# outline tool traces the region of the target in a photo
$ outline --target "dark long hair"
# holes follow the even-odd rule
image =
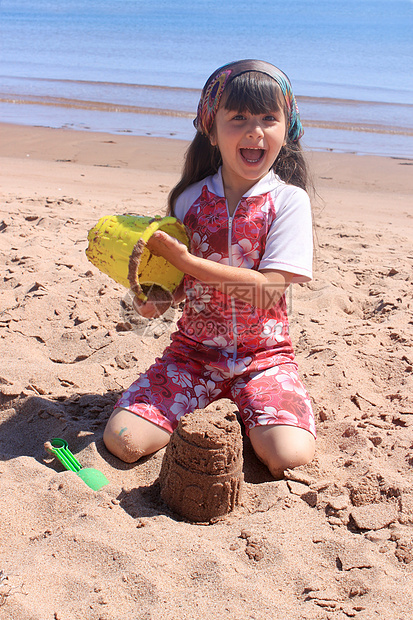
[[[286,118],[288,118],[288,112],[284,97],[278,84],[269,76],[260,72],[250,71],[236,77],[228,83],[222,96],[221,104],[229,111],[248,112],[254,115],[264,114],[282,109]],[[170,193],[168,201],[168,213],[173,214],[176,201],[180,194],[189,186],[217,172],[222,162],[219,150],[211,145],[209,138],[201,133],[197,132],[186,153],[182,175],[180,180]],[[286,141],[272,167],[275,173],[285,182],[302,188],[308,191],[311,185],[307,165],[299,142],[294,142],[287,137]]]

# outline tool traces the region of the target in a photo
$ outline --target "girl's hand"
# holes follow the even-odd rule
[[[190,254],[185,244],[180,242],[175,238],[162,231],[156,231],[150,238],[147,243],[147,247],[150,252],[156,256],[161,256],[170,262],[179,269],[186,271],[183,268],[186,257]]]
[[[133,300],[133,307],[143,318],[156,318],[165,313],[173,303],[173,295],[167,290],[158,285],[154,284],[151,287],[143,286],[144,293],[147,297],[147,301],[142,301],[139,297],[135,296]]]
[[[136,312],[145,318],[156,318],[160,316],[170,307],[173,302],[178,302],[185,297],[183,289],[179,287],[173,295],[159,286],[153,285],[149,289],[144,291],[148,298],[145,302],[135,296],[133,302],[133,306]],[[156,231],[150,238],[147,243],[147,248],[154,256],[161,256],[183,271],[186,256],[190,256],[188,251],[186,245],[162,231]]]
[[[148,300],[148,301],[144,302],[135,296],[133,300],[133,307],[136,312],[141,316],[148,319],[159,317],[161,314],[158,309],[156,305],[152,302]]]

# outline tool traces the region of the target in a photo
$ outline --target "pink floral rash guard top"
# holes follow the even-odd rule
[[[228,213],[220,172],[189,188],[179,197],[175,210],[176,217],[184,222],[191,239],[191,252],[197,256],[232,266],[257,270],[265,268],[295,273],[294,281],[309,281],[312,273],[312,242],[311,211],[308,195],[299,188],[283,183],[271,172],[253,187],[241,200],[231,218]],[[285,297],[270,309],[265,311],[187,276],[185,280],[187,300],[176,338],[195,341],[203,350],[205,361],[210,360],[225,377],[240,374],[248,368],[248,372],[262,370],[283,362],[293,361],[294,356],[289,331]],[[276,292],[269,286],[265,294],[271,297]],[[238,293],[242,293],[242,288],[238,286]]]
[[[263,411],[247,420],[240,409],[247,431],[256,424],[287,423],[307,429],[315,435],[314,419],[308,395],[298,376],[290,337],[285,295],[269,309],[264,310],[227,294],[186,275],[184,280],[186,299],[183,314],[178,323],[178,329],[171,337],[171,343],[161,358],[124,393],[117,405],[126,408],[170,430],[175,427],[180,416],[189,410],[183,411],[168,422],[163,420],[164,415],[171,417],[160,404],[161,400],[149,386],[162,369],[174,381],[171,364],[179,359],[186,371],[191,375],[191,366],[203,367],[209,381],[225,384],[232,381],[233,390],[228,397],[232,398],[237,391],[234,387],[234,379],[240,378],[240,384],[253,386],[251,378],[256,379],[254,391],[274,391],[268,402],[269,410],[281,399],[280,392],[296,398],[301,402],[291,403],[293,411],[280,420],[262,419]],[[191,239],[191,253],[202,258],[237,267],[257,270],[269,269],[294,273],[293,282],[306,282],[312,278],[312,229],[310,200],[305,190],[284,183],[271,171],[243,196],[233,215],[229,216],[220,169],[217,174],[187,188],[176,201],[175,216],[183,222]],[[276,293],[270,285],[266,294],[271,299]],[[161,417],[152,409],[155,400]],[[192,409],[199,408],[200,403],[194,401]],[[238,287],[238,297],[243,289]]]

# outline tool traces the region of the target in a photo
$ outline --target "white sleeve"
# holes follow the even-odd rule
[[[275,199],[276,216],[271,226],[267,237],[265,250],[258,269],[269,269],[289,272],[295,274],[292,282],[309,282],[312,278],[312,268],[313,248],[312,225],[311,206],[309,196],[304,190],[291,186],[286,186]]]
[[[203,180],[199,182],[192,185],[185,189],[183,193],[179,195],[176,201],[174,208],[175,217],[182,222],[183,222],[186,214],[195,201],[198,199],[202,192],[202,188],[207,183]]]

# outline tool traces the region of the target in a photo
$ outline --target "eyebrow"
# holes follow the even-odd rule
[[[230,109],[223,107],[225,114],[229,115],[234,114],[249,114],[252,116],[263,116],[271,114],[276,115],[276,114],[280,114],[285,115],[284,110],[281,108],[270,110],[266,110],[262,112],[254,113],[251,112],[247,109],[242,110],[238,109]]]

